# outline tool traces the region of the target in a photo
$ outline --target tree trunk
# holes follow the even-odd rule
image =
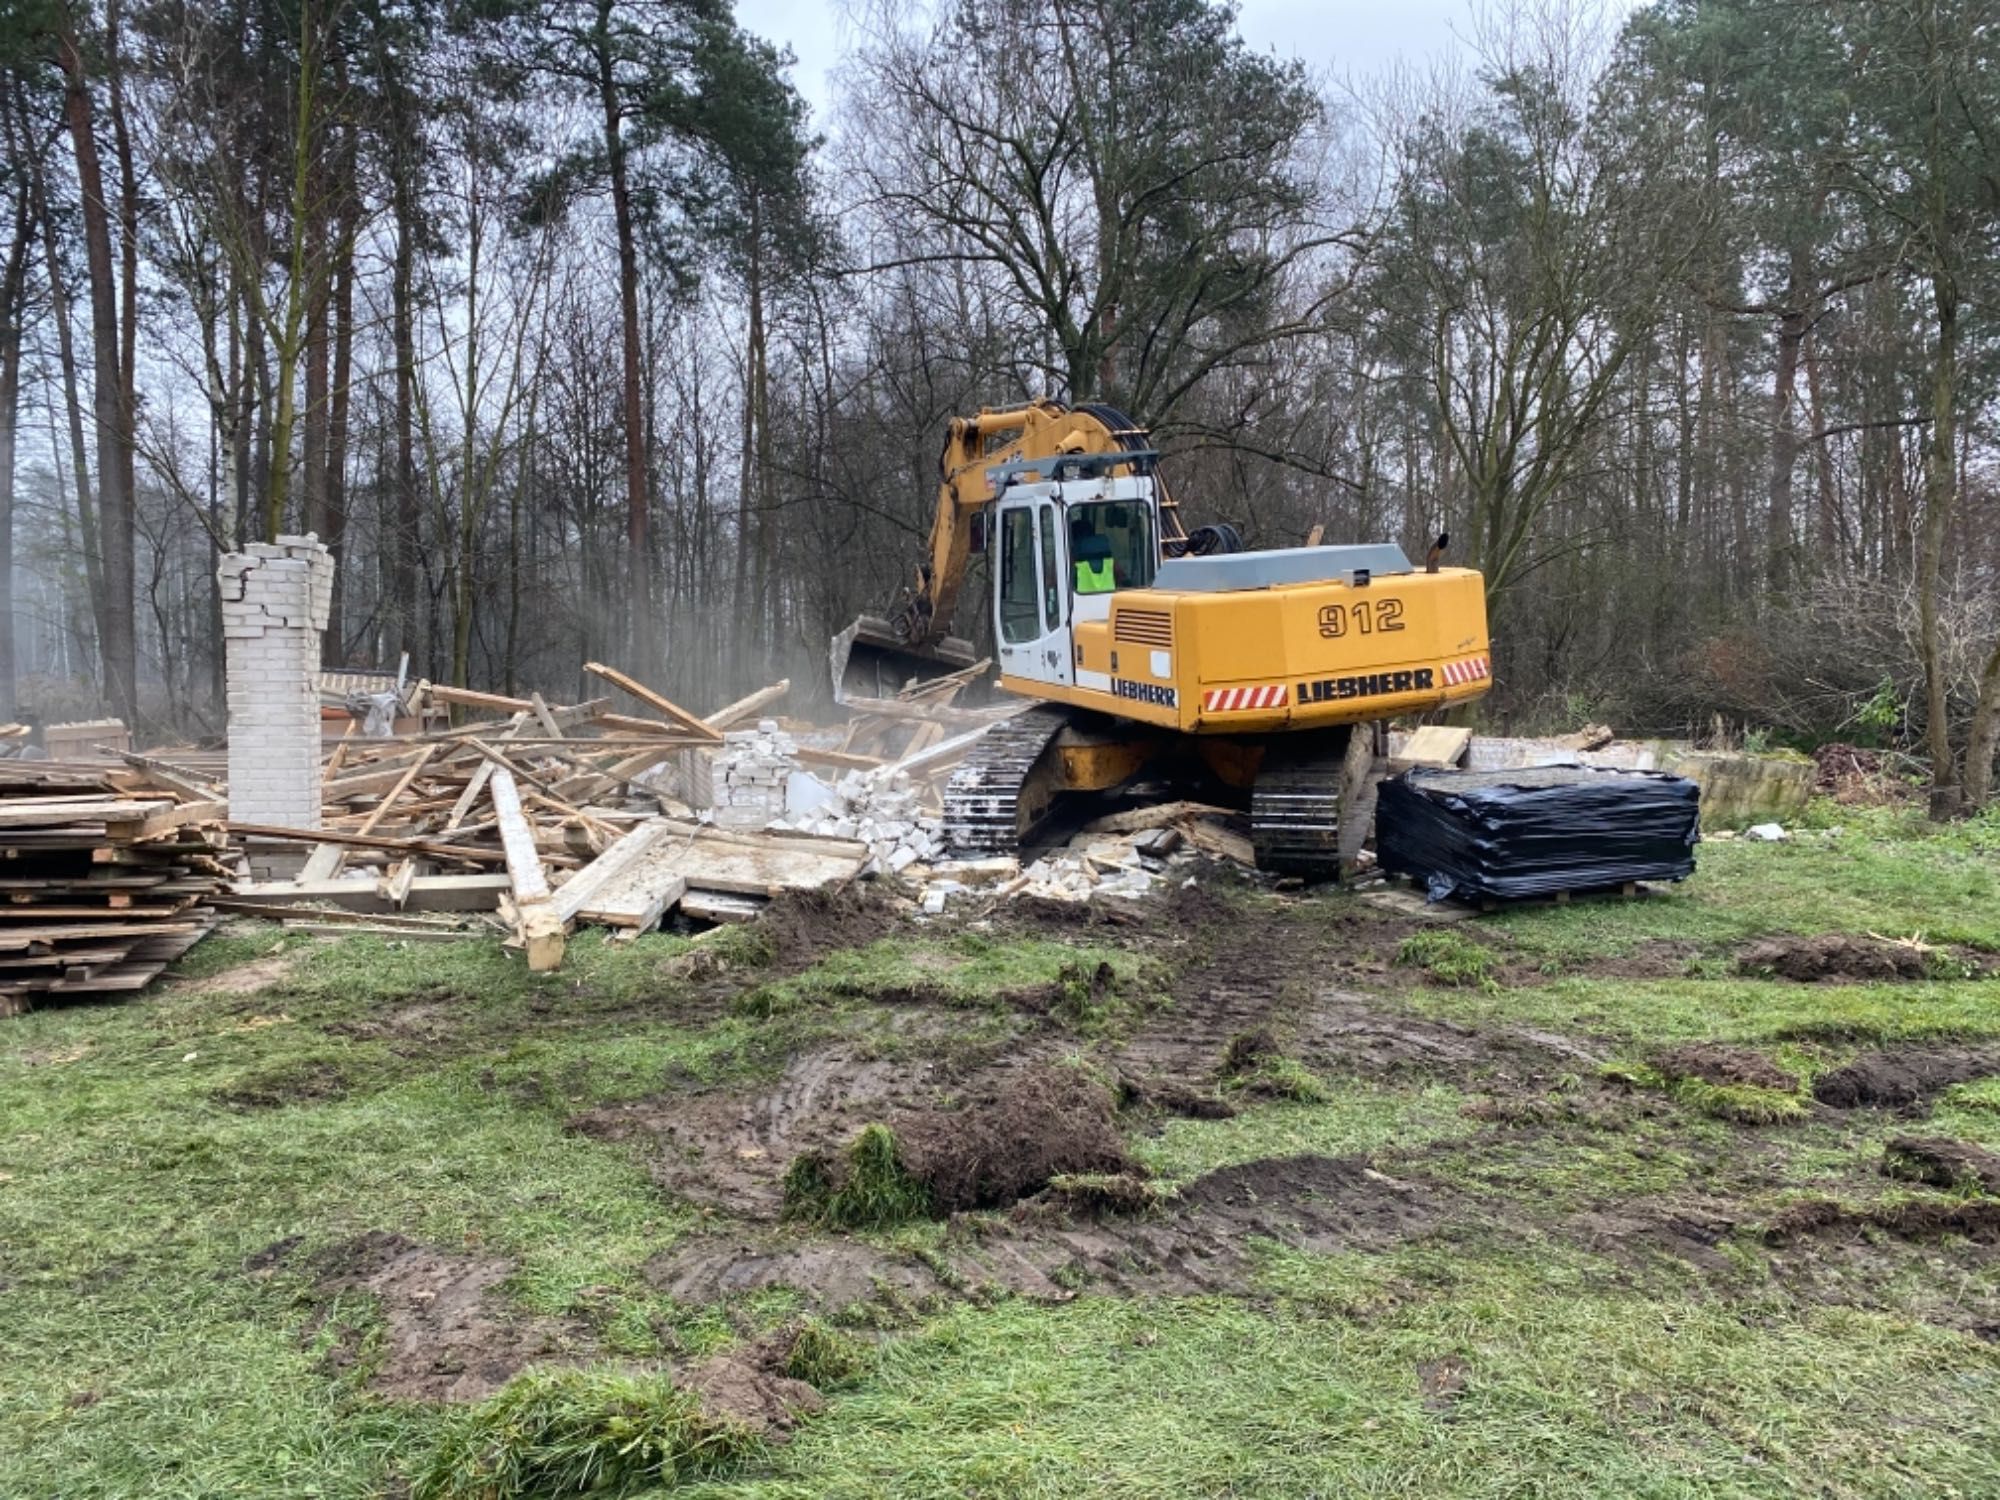
[[[327,436],[322,539],[331,553],[334,568],[327,626],[324,637],[323,658],[330,667],[344,665],[346,654],[342,575],[346,558],[348,496],[345,484],[349,437],[350,388],[352,376],[354,318],[354,262],[352,229],[344,225],[338,244],[340,258],[333,298],[334,336]]]
[[[391,543],[391,628],[386,655],[396,660],[406,651],[415,663],[423,657],[418,645],[417,557],[419,530],[419,504],[414,456],[414,402],[415,374],[413,302],[415,210],[410,184],[401,182],[395,194],[396,236],[392,282],[392,336],[395,364],[394,418],[396,451],[395,490],[395,521]]]
[[[1796,424],[1796,387],[1801,352],[1808,325],[1806,303],[1809,293],[1802,253],[1794,251],[1786,303],[1779,320],[1774,391],[1766,544],[1767,583],[1773,591],[1783,591],[1789,583],[1794,546],[1793,523],[1793,484],[1801,443]]]
[[[16,717],[16,654],[13,613],[13,545],[14,535],[16,431],[25,313],[24,307],[27,265],[36,227],[36,216],[25,181],[17,192],[13,230],[6,259],[0,270],[0,719],[11,723]]]
[[[622,116],[610,37],[614,0],[598,0],[596,46],[603,130],[612,195],[619,262],[622,350],[622,398],[625,446],[628,566],[631,592],[627,605],[635,654],[634,670],[648,673],[659,656],[661,646],[653,627],[643,411],[641,389],[641,341],[638,292],[639,269]]]
[[[104,594],[101,621],[106,696],[114,712],[134,727],[137,721],[133,509],[128,487],[130,434],[125,428],[117,290],[105,196],[91,103],[74,30],[65,29],[58,40],[58,55],[66,80],[64,110],[75,156],[90,284],[94,355],[93,409],[97,428],[98,513]]]
[[[1932,290],[1936,314],[1937,348],[1931,383],[1931,429],[1925,464],[1924,506],[1917,582],[1920,620],[1920,646],[1925,684],[1927,739],[1932,762],[1932,781],[1929,804],[1932,819],[1955,817],[1961,806],[1952,751],[1948,713],[1948,693],[1939,617],[1942,556],[1955,494],[1955,419],[1959,297],[1952,278],[1942,270],[1932,273]]]

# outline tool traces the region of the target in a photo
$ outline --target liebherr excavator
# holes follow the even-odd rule
[[[1481,574],[1438,564],[1443,537],[1419,571],[1393,543],[1242,552],[1226,526],[1186,530],[1147,435],[1113,408],[1041,402],[953,420],[940,464],[940,488],[927,559],[892,617],[864,616],[832,642],[835,697],[889,695],[909,679],[946,673],[972,663],[975,648],[949,631],[971,555],[982,550],[993,559],[993,622],[1001,688],[1039,704],[986,732],[952,774],[944,794],[945,836],[957,855],[1014,852],[1065,792],[1110,790],[1142,774],[1202,771],[1247,797],[1259,867],[1337,879],[1343,854],[1341,808],[1365,781],[1371,737],[1353,726],[1468,703],[1490,687],[1490,651]]]

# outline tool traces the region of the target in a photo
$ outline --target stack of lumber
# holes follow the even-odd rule
[[[222,861],[224,806],[218,801],[185,797],[171,790],[144,791],[145,779],[121,772],[84,770],[34,762],[0,762],[0,972],[0,1014],[18,1014],[46,997],[106,994],[138,990],[209,930],[216,918],[199,904],[225,884],[231,872]]]

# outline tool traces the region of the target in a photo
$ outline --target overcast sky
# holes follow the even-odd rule
[[[1456,47],[1470,29],[1471,0],[1258,0],[1243,0],[1240,18],[1241,31],[1253,47],[1303,59],[1314,71],[1359,75],[1375,72],[1402,59],[1415,64]],[[737,0],[737,17],[747,29],[790,47],[798,59],[794,81],[813,107],[816,123],[824,129],[833,91],[830,75],[849,42],[837,0]]]

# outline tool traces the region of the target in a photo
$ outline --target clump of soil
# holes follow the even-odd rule
[[[1948,1190],[2000,1194],[2000,1156],[1976,1145],[1938,1137],[1898,1136],[1885,1143],[1882,1169],[1886,1176],[1923,1183]]]
[[[1259,1026],[1240,1033],[1231,1039],[1222,1058],[1221,1071],[1224,1076],[1235,1077],[1254,1073],[1266,1065],[1284,1057],[1284,1051],[1273,1030],[1267,1026]]]
[[[1691,1043],[1669,1048],[1655,1054],[1651,1059],[1654,1069],[1668,1080],[1690,1079],[1722,1086],[1743,1086],[1790,1092],[1797,1090],[1797,1080],[1766,1056],[1753,1050],[1716,1043]]]
[[[1138,1173],[1059,1175],[1051,1179],[1040,1200],[1068,1212],[1088,1215],[1141,1213],[1156,1209],[1174,1196],[1171,1190]]]
[[[1908,1048],[1864,1054],[1845,1067],[1823,1074],[1814,1084],[1814,1095],[1821,1103],[1840,1109],[1871,1107],[1909,1109],[1927,1101],[1943,1089],[2000,1071],[2000,1051],[1967,1048],[1932,1050]]]
[[[1165,1116],[1209,1120],[1232,1119],[1239,1112],[1235,1104],[1220,1095],[1173,1079],[1154,1076],[1137,1077],[1126,1072],[1119,1077],[1119,1104],[1121,1108],[1149,1110]]]
[[[790,1374],[799,1329],[784,1328],[702,1361],[681,1374],[681,1383],[694,1392],[708,1415],[742,1424],[769,1439],[782,1442],[803,1419],[823,1411],[826,1400],[814,1385]]]
[[[1104,1087],[1074,1069],[1051,1066],[1023,1069],[949,1107],[916,1112],[897,1121],[896,1130],[906,1168],[928,1189],[934,1209],[943,1214],[1008,1205],[1047,1186],[1059,1174],[1108,1174],[1137,1171],[1113,1122],[1114,1102]]]
[[[1832,933],[1806,937],[1773,937],[1754,942],[1737,953],[1739,971],[1807,983],[1834,980],[1884,981],[1889,980],[1920,980],[1930,976],[1932,952],[1878,938]]]
[[[803,969],[826,954],[843,949],[862,947],[893,933],[902,920],[893,907],[871,887],[853,885],[781,892],[758,915],[753,932],[766,945],[774,964],[785,969]]]
[[[514,1271],[509,1261],[450,1253],[426,1247],[393,1232],[371,1231],[329,1248],[313,1258],[316,1292],[324,1299],[359,1291],[375,1297],[383,1327],[379,1356],[368,1379],[371,1390],[395,1399],[457,1402],[483,1399],[529,1363],[570,1362],[588,1351],[582,1332],[554,1319],[517,1316],[497,1289]],[[342,1336],[331,1356],[337,1364],[354,1363],[361,1340]],[[311,1331],[326,1327],[322,1318]]]
[[[1766,1226],[1762,1234],[1767,1245],[1783,1245],[1808,1236],[1875,1229],[1903,1238],[1922,1238],[1960,1234],[1986,1244],[2000,1237],[2000,1200],[1917,1199],[1873,1207],[1855,1207],[1829,1199],[1811,1199],[1789,1206]]]

